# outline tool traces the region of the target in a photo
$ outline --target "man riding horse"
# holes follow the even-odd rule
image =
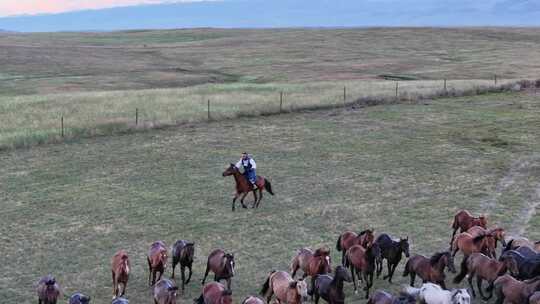
[[[253,188],[257,188],[256,181],[257,177],[256,172],[256,164],[253,158],[245,152],[243,152],[242,155],[241,159],[235,165],[237,169],[243,168],[243,174],[246,178],[248,180],[253,184]]]

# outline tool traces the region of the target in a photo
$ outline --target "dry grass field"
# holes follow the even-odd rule
[[[198,295],[206,256],[212,248],[223,247],[237,254],[237,275],[233,281],[235,302],[240,302],[245,295],[257,293],[267,273],[273,269],[286,269],[295,251],[303,246],[335,245],[338,234],[345,229],[361,230],[368,227],[397,236],[410,236],[411,252],[429,255],[448,246],[451,216],[460,208],[487,214],[491,222],[507,228],[510,235],[521,234],[534,239],[540,239],[538,208],[540,179],[540,99],[537,94],[495,94],[455,99],[441,99],[418,104],[397,104],[345,110],[339,109],[191,124],[182,127],[120,136],[78,140],[66,143],[0,153],[0,233],[4,263],[0,264],[0,297],[4,303],[35,303],[34,285],[40,275],[54,273],[67,295],[77,290],[91,294],[96,304],[110,301],[110,258],[117,249],[124,248],[131,254],[133,272],[127,294],[131,304],[152,303],[148,286],[145,254],[151,242],[161,239],[169,245],[181,237],[197,242],[194,279],[179,302],[188,303]],[[243,149],[255,154],[262,175],[269,176],[277,196],[266,195],[259,210],[229,211],[234,181],[220,176],[227,164],[235,160]],[[374,287],[396,291],[406,282],[401,276],[401,263],[392,286],[377,279]],[[353,295],[351,285],[345,285],[349,303],[365,303],[361,295]],[[340,255],[333,249],[333,262],[337,263]]]

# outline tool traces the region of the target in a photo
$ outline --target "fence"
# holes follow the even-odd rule
[[[427,98],[471,95],[508,90],[517,87],[540,86],[539,82],[507,80],[494,76],[492,80],[450,80],[444,79],[437,81],[349,81],[341,85],[330,82],[303,84],[234,84],[209,85],[193,88],[116,92],[92,92],[54,95],[18,97],[14,105],[31,101],[41,105],[47,110],[21,107],[5,107],[9,110],[0,115],[0,148],[4,149],[62,140],[66,138],[76,138],[176,125],[193,122],[212,121],[237,117],[278,114],[310,109],[347,107],[353,105],[368,105],[401,102],[414,102]],[[201,107],[203,99],[205,106]],[[3,119],[7,112],[7,119]],[[61,114],[55,113],[57,109]]]

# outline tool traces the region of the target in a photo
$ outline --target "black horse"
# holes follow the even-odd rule
[[[343,291],[343,282],[351,282],[352,279],[345,267],[340,265],[335,268],[335,273],[334,277],[327,275],[318,275],[315,280],[313,292],[315,304],[318,304],[319,298],[323,298],[327,302],[331,304],[343,304],[345,300],[345,295]]]
[[[404,239],[399,238],[399,241],[395,241],[387,234],[383,233],[377,237],[375,241],[379,246],[381,250],[381,254],[380,258],[376,260],[377,266],[377,278],[379,277],[382,271],[383,265],[383,260],[387,259],[388,274],[382,278],[384,281],[388,278],[388,282],[392,283],[392,279],[394,272],[402,257],[403,252],[408,259],[409,255],[409,249],[408,236]]]
[[[178,263],[180,263],[181,268],[182,290],[184,292],[184,285],[188,284],[191,278],[192,274],[192,266],[194,259],[194,244],[195,243],[183,240],[177,240],[173,246],[172,251],[173,264],[172,267],[172,274],[171,278],[174,279],[175,273],[175,268]],[[189,271],[189,275],[186,281],[185,276],[185,268],[187,267]]]
[[[533,256],[529,254],[523,254],[518,251],[523,247],[521,247],[516,250],[512,250],[506,251],[499,257],[499,261],[505,261],[510,259],[517,264],[517,266],[519,273],[517,274],[512,274],[516,279],[521,280],[533,279],[540,275],[540,253]],[[526,246],[522,248],[527,248]]]

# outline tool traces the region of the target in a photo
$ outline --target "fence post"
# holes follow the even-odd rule
[[[281,91],[280,94],[280,100],[279,113],[282,113],[283,99],[283,91]]]
[[[343,91],[343,101],[345,108],[346,106],[346,96],[347,98],[346,91],[346,86],[344,86]]]
[[[210,110],[210,99],[208,99],[207,104],[207,109],[208,121],[212,120],[211,119]]]
[[[399,94],[399,83],[400,82],[396,81],[395,92],[396,100],[398,100]]]
[[[138,124],[138,108],[136,108],[135,119],[135,123],[137,127]]]
[[[64,137],[64,119],[62,115],[61,118],[61,137]]]

